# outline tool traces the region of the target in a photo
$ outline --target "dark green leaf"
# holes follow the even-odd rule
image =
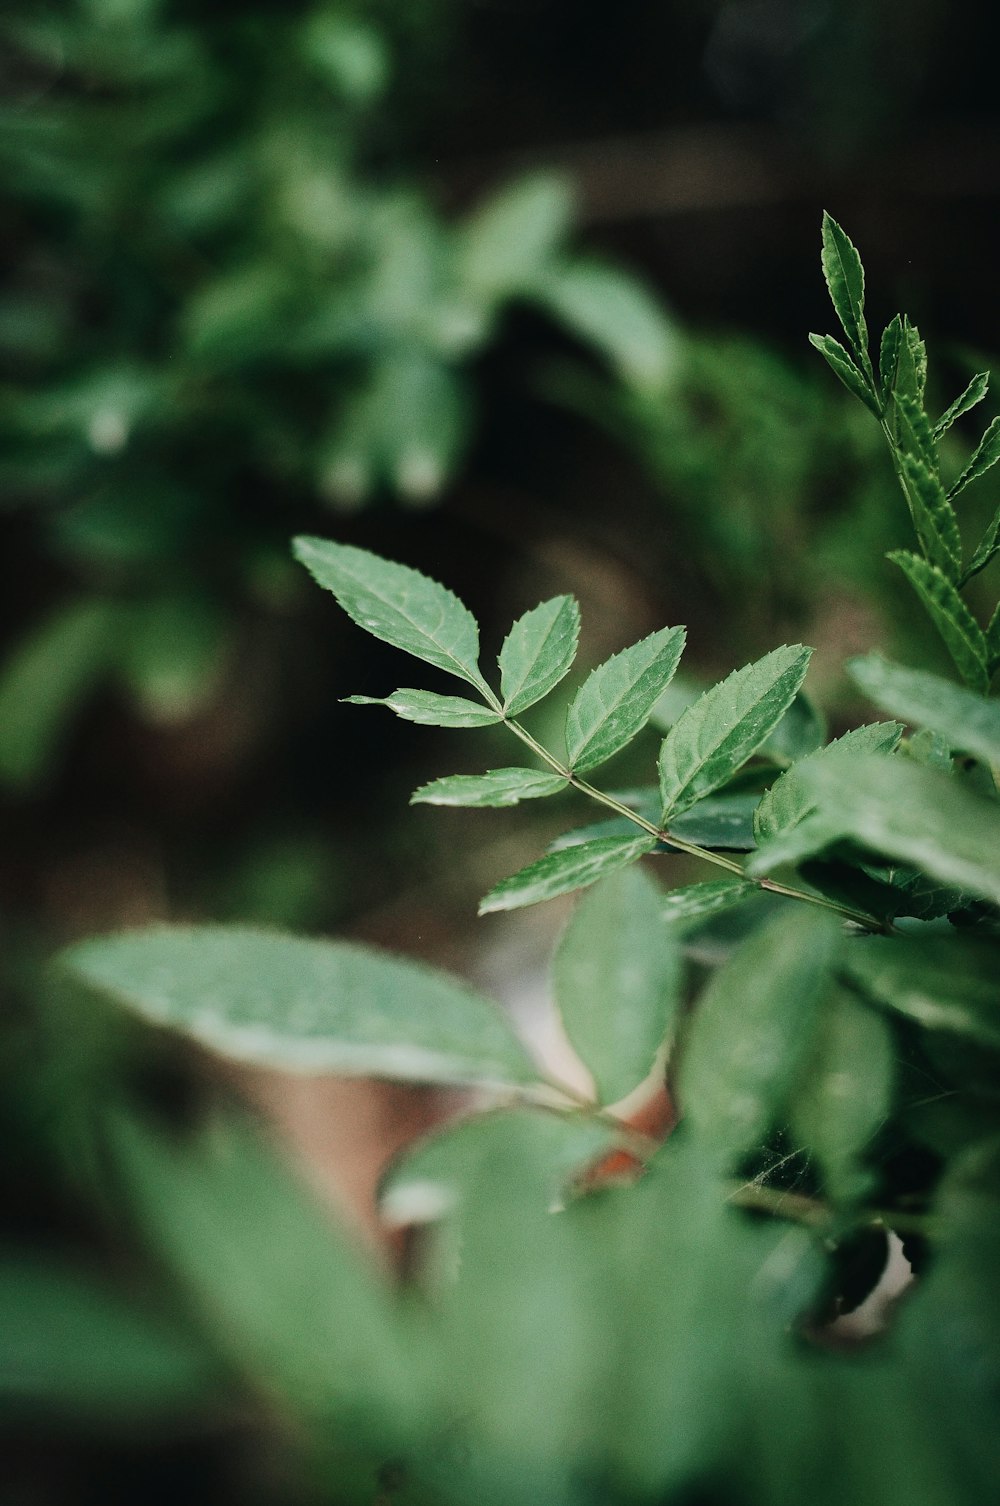
[[[567,711],[566,730],[567,759],[574,771],[584,772],[605,761],[628,744],[647,722],[653,707],[672,677],[684,648],[685,634],[683,627],[662,629],[617,654],[592,671],[577,692]]]
[[[1000,665],[1000,603],[998,603],[992,615],[986,631],[986,638],[988,657],[988,666],[991,677]]]
[[[630,867],[602,880],[580,900],[558,947],[554,965],[555,1000],[569,1041],[592,1076],[600,1103],[609,1104],[622,1100],[648,1076],[671,1027],[677,1009],[680,968],[676,941],[660,924],[662,896],[657,885],[638,867]]]
[[[898,745],[903,729],[898,723],[875,723],[851,730],[840,738],[811,754],[780,776],[760,800],[754,814],[753,823],[756,840],[762,842],[798,824],[814,809],[814,802],[801,776],[801,770],[846,749],[862,752],[891,753]]]
[[[865,290],[863,267],[858,252],[843,230],[828,213],[824,213],[822,228],[822,264],[824,275],[837,316],[856,354],[863,362],[867,362],[868,337],[864,314]]]
[[[953,498],[961,492],[966,486],[986,473],[1000,458],[1000,416],[993,419],[984,433],[977,448],[965,469],[950,490],[948,496]]]
[[[885,412],[895,383],[901,347],[903,342],[903,329],[901,317],[898,313],[886,326],[881,337],[879,361],[880,387],[880,408]]]
[[[901,478],[916,533],[925,556],[953,582],[958,582],[961,566],[961,540],[957,520],[937,475],[915,456],[904,453],[901,460]]]
[[[725,782],[764,742],[785,713],[802,683],[812,650],[794,644],[777,649],[760,660],[737,671],[705,693],[683,712],[662,743],[659,760],[660,788],[665,818],[690,806]]]
[[[404,688],[396,691],[386,698],[379,698],[357,695],[343,698],[347,704],[385,706],[403,719],[420,724],[456,728],[472,728],[498,724],[502,719],[501,714],[463,698],[447,696],[421,690]]]
[[[525,768],[516,767],[490,771],[482,775],[458,775],[441,778],[418,788],[411,797],[411,804],[421,803],[469,807],[511,807],[523,800],[550,796],[568,788],[566,779],[559,775]]]
[[[465,984],[423,964],[358,944],[293,937],[244,927],[178,926],[141,930],[79,943],[62,954],[62,966],[87,987],[110,997],[154,1024],[186,1033],[224,1056],[297,1072],[376,1076],[413,1081],[527,1083],[537,1078],[533,1066],[496,1005]]]
[[[938,676],[897,665],[876,654],[848,661],[846,668],[852,678],[875,704],[917,726],[930,729],[943,737],[948,747],[979,756],[988,762],[1000,765],[1000,704],[985,699]]]
[[[897,563],[907,576],[935,624],[942,639],[964,680],[974,690],[985,693],[989,686],[988,653],[983,632],[953,585],[936,566],[907,551],[893,551],[887,557]]]
[[[1000,951],[990,943],[953,933],[947,936],[859,939],[844,951],[843,968],[852,981],[877,1003],[932,1030],[942,1030],[967,1037],[994,1050],[1000,1050]]]
[[[741,904],[760,892],[758,885],[735,878],[702,882],[672,890],[661,896],[661,915],[668,924],[684,931]]]
[[[930,423],[921,402],[905,393],[898,393],[896,399],[900,421],[897,427],[897,441],[904,454],[921,462],[936,477],[938,468],[937,449]]]
[[[576,654],[580,622],[578,603],[570,596],[561,596],[541,604],[525,614],[514,623],[500,651],[501,689],[507,715],[516,715],[548,694],[570,669]]]
[[[785,713],[768,738],[758,751],[760,755],[780,763],[791,764],[815,751],[824,744],[827,735],[826,722],[822,712],[807,694],[801,690],[795,697]]]
[[[880,416],[879,399],[873,391],[866,376],[860,371],[842,345],[833,336],[810,333],[809,341],[824,357],[835,374],[847,389],[864,403],[876,416]]]
[[[897,369],[895,389],[897,398],[911,398],[922,410],[924,405],[927,373],[927,358],[926,347],[916,326],[904,315],[903,320],[903,337]]]
[[[947,409],[934,426],[934,435],[937,439],[952,426],[958,417],[969,411],[985,398],[989,384],[989,372],[985,371],[975,374],[962,393]]]
[[[701,847],[739,851],[750,851],[755,844],[753,829],[754,812],[760,797],[755,793],[713,796],[701,799],[693,806],[670,820],[669,827],[670,834]]]
[[[591,884],[604,875],[632,863],[655,846],[655,837],[610,836],[580,843],[546,855],[495,886],[482,900],[479,907],[480,914],[528,906]]]
[[[1000,509],[999,507],[975,549],[971,560],[962,577],[963,584],[977,574],[988,565],[1000,549]]]

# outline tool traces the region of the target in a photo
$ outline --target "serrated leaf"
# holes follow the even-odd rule
[[[969,484],[983,475],[1000,459],[1000,416],[996,416],[989,424],[968,464],[948,493],[949,498],[954,498]]]
[[[801,691],[795,697],[784,715],[758,751],[762,755],[780,763],[791,764],[815,751],[824,744],[827,734],[826,720],[819,708],[808,695]]]
[[[760,893],[758,885],[736,878],[702,882],[678,888],[661,895],[661,917],[671,926],[683,931],[741,904]]]
[[[864,403],[876,417],[880,416],[879,402],[867,379],[841,344],[832,336],[809,333],[809,341],[823,356],[834,373],[846,388]]]
[[[942,737],[949,748],[976,755],[1000,766],[1000,704],[985,699],[936,675],[907,668],[888,661],[877,653],[848,661],[846,668],[850,676],[874,703],[915,726],[929,729]]]
[[[624,1098],[647,1077],[674,1021],[678,1002],[680,959],[674,938],[660,925],[661,895],[658,887],[639,867],[632,867],[601,880],[579,902],[556,951],[553,974],[556,1002],[569,1041],[592,1076],[600,1103],[610,1105]]]
[[[501,808],[513,806],[523,800],[546,797],[561,792],[569,786],[562,775],[518,767],[490,771],[482,775],[457,775],[440,778],[418,788],[411,797],[410,804],[423,803],[448,806]]]
[[[926,346],[919,333],[918,328],[904,315],[903,320],[903,336],[897,370],[896,389],[896,398],[912,398],[921,410],[924,406],[927,371],[927,359]]]
[[[948,430],[960,416],[969,411],[984,399],[988,390],[990,374],[987,370],[974,375],[964,390],[947,409],[934,426],[933,432],[936,439]]]
[[[900,566],[918,594],[963,678],[972,689],[985,693],[989,687],[988,652],[984,634],[954,586],[936,566],[907,551],[893,551],[887,557]]]
[[[868,337],[864,314],[865,290],[863,267],[858,251],[840,226],[828,213],[824,213],[822,225],[822,268],[835,310],[846,335],[858,357],[867,362]]]
[[[294,556],[307,568],[321,587],[330,590],[353,621],[377,638],[461,678],[483,691],[487,689],[478,668],[479,636],[476,619],[451,591],[414,569],[382,558],[365,550],[313,537],[300,536],[293,541]]]
[[[758,842],[763,842],[797,825],[815,809],[815,802],[800,772],[819,761],[850,751],[890,754],[898,746],[903,728],[897,723],[874,723],[854,729],[803,759],[779,777],[758,803],[753,818],[754,834]]]
[[[900,463],[900,475],[913,523],[924,554],[953,582],[958,582],[961,566],[961,539],[957,519],[937,475],[931,472],[921,460],[910,454],[903,454]]]
[[[181,1032],[226,1057],[295,1072],[371,1076],[413,1081],[531,1083],[537,1072],[497,1006],[462,982],[421,963],[358,944],[296,937],[238,926],[162,926],[79,943],[62,953],[61,966],[82,985],[115,1001],[155,1025]]]
[[[762,745],[786,711],[800,687],[808,666],[811,650],[800,645],[784,646],[735,672],[708,691],[683,712],[662,743],[659,759],[660,787],[664,817],[685,809],[726,781]]]
[[[526,613],[515,622],[504,642],[498,660],[501,673],[501,691],[507,715],[516,715],[543,698],[561,681],[570,668],[576,655],[580,623],[579,606],[571,596],[560,596],[543,603]]]
[[[969,564],[963,573],[961,581],[963,585],[988,565],[1000,549],[1000,507],[994,516],[976,547]]]
[[[879,365],[880,387],[880,407],[885,412],[895,384],[903,336],[902,317],[897,313],[884,329],[880,343]]]
[[[903,452],[921,461],[936,476],[938,467],[937,450],[929,420],[920,401],[905,393],[897,393],[896,402],[901,421],[897,426],[897,441]]]
[[[357,705],[378,705],[385,706],[403,719],[419,724],[457,728],[472,728],[498,724],[502,719],[501,714],[463,698],[447,696],[421,690],[404,688],[396,691],[386,698],[380,698],[356,695],[343,698],[345,703]]]
[[[691,1028],[681,1058],[678,1086],[679,1106],[691,1132],[730,1164],[757,1146],[785,1109],[787,1098],[809,1046],[821,997],[830,980],[830,969],[838,939],[838,926],[831,917],[805,908],[782,915],[755,932],[715,974],[695,1005]]]
[[[1000,1050],[1000,1001],[998,997],[998,952],[995,945],[956,934],[945,936],[886,938],[860,938],[844,951],[843,968],[847,977],[876,1003],[931,1030],[942,1030],[967,1037],[994,1050]]]
[[[655,838],[647,836],[637,838],[610,836],[580,843],[546,855],[495,886],[480,902],[479,913],[484,914],[528,906],[589,885],[606,874],[635,861],[655,845]]]
[[[577,692],[567,711],[566,740],[568,764],[576,772],[588,771],[608,759],[627,745],[645,725],[654,706],[673,676],[684,648],[685,630],[681,627],[662,629],[615,655],[592,671]]]

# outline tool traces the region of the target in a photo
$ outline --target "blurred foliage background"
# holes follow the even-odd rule
[[[806,346],[806,331],[829,324],[817,263],[820,210],[829,206],[864,252],[875,323],[901,305],[946,345],[940,405],[1000,348],[994,287],[998,125],[985,6],[874,0],[627,0],[612,11],[556,0],[277,0],[198,7],[183,0],[8,0],[0,25],[0,172],[4,225],[0,303],[0,792],[3,826],[0,902],[7,1064],[5,1214],[13,1235],[105,1249],[106,1226],[84,1209],[73,1096],[125,1044],[65,1031],[39,964],[59,940],[154,917],[229,917],[354,934],[471,967],[473,896],[538,846],[531,821],[407,810],[410,789],[451,766],[447,735],[337,708],[338,696],[394,689],[395,659],[349,628],[291,567],[287,539],[302,528],[373,548],[427,570],[462,593],[498,641],[515,612],[564,588],[581,596],[590,663],[666,621],[690,623],[691,662],[711,676],[791,635],[819,645],[812,687],[834,724],[851,712],[838,668],[845,652],[886,642],[894,582],[880,555],[906,532],[877,431]],[[113,1473],[85,1427],[66,1466],[37,1463],[46,1428],[28,1442],[21,1501],[166,1496],[197,1459],[206,1500],[224,1490],[215,1442],[116,1444]],[[486,730],[481,767],[509,758]]]

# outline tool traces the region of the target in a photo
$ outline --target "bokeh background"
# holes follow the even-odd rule
[[[408,794],[427,777],[510,762],[499,734],[437,732],[338,704],[353,691],[383,696],[413,670],[358,632],[289,559],[292,533],[322,533],[408,562],[449,583],[480,617],[488,657],[518,612],[562,590],[579,595],[585,620],[580,670],[665,622],[689,624],[688,680],[708,679],[786,640],[818,645],[810,686],[835,731],[853,712],[839,666],[846,653],[922,633],[882,557],[906,532],[878,432],[805,342],[832,322],[819,268],[819,215],[829,208],[863,251],[873,326],[905,307],[932,345],[931,386],[943,406],[1000,347],[995,285],[1000,138],[987,6],[931,0],[623,0],[613,8],[563,0],[291,0],[199,6],[179,0],[8,0],[0,24],[0,629],[0,883],[5,1247],[133,1271],[106,1207],[96,1212],[79,1107],[132,1047],[104,1022],[80,1019],[60,1001],[45,962],[66,939],[155,919],[238,919],[378,942],[476,976],[546,1038],[537,979],[562,912],[476,922],[476,898],[580,813],[411,811]],[[262,1471],[238,1419],[147,1428],[9,1384],[10,1502],[299,1500],[278,1466]],[[384,1155],[441,1110],[426,1093],[287,1083],[261,1074],[236,1084],[299,1150],[313,1180],[370,1227],[371,1184]],[[32,1332],[31,1293],[4,1276],[0,1308]],[[993,511],[985,482],[967,506]]]

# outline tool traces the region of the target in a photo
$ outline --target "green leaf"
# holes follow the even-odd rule
[[[661,916],[670,926],[685,931],[713,917],[739,905],[760,893],[758,885],[735,878],[702,882],[672,890],[661,896]]]
[[[812,650],[798,645],[784,646],[737,671],[705,693],[683,712],[662,743],[659,759],[660,786],[665,819],[674,812],[684,809],[725,782],[765,741],[793,701],[805,675]]]
[[[753,829],[753,816],[760,797],[757,793],[739,793],[699,799],[695,805],[671,819],[669,826],[670,834],[701,847],[725,849],[732,851],[749,851],[755,844]]]
[[[897,399],[911,398],[922,411],[925,399],[927,368],[926,346],[914,324],[904,315],[903,320],[903,337],[897,369],[895,389]]]
[[[781,763],[791,764],[815,751],[824,744],[827,734],[826,721],[821,711],[808,695],[801,691],[795,697],[784,715],[759,750],[760,755]]]
[[[302,535],[293,541],[293,552],[321,587],[331,591],[353,621],[377,638],[461,678],[483,691],[487,689],[478,668],[479,642],[478,625],[470,612],[449,590],[415,570],[354,547]]]
[[[495,886],[480,902],[479,913],[484,914],[528,906],[589,885],[608,873],[632,863],[656,844],[653,836],[633,837],[610,836],[580,843],[546,855]]]
[[[835,374],[846,388],[859,399],[879,418],[881,412],[878,399],[865,375],[860,371],[842,345],[832,336],[809,333],[809,341],[824,357]]]
[[[548,173],[536,173],[506,185],[477,207],[465,224],[459,236],[457,272],[460,279],[470,285],[474,291],[494,299],[533,290],[567,234],[573,218],[573,193],[565,178]]]
[[[1000,416],[996,416],[989,424],[968,464],[948,493],[949,498],[954,498],[969,484],[983,475],[1000,459]]]
[[[897,427],[897,442],[904,453],[922,462],[933,475],[937,476],[938,466],[937,449],[930,423],[921,402],[906,393],[898,393],[896,397],[897,409],[902,422]]]
[[[523,800],[550,796],[569,788],[566,779],[560,775],[519,767],[489,771],[482,775],[455,775],[438,779],[418,788],[411,797],[411,804],[424,803],[438,805],[472,807],[511,807]]]
[[[998,992],[998,952],[995,945],[954,933],[948,936],[858,939],[844,952],[843,969],[852,982],[876,1003],[927,1028],[962,1035],[1000,1052],[1000,1002]]]
[[[163,926],[79,943],[62,954],[62,965],[82,985],[112,999],[154,1024],[182,1032],[226,1057],[290,1071],[385,1077],[409,1081],[531,1083],[538,1074],[497,1006],[465,984],[423,964],[354,943],[307,939],[236,926]]]
[[[924,554],[934,564],[953,582],[958,582],[961,566],[961,538],[957,520],[938,477],[920,460],[911,454],[903,454],[900,464],[901,478],[914,526]]]
[[[212,601],[193,595],[165,596],[133,604],[121,625],[121,636],[114,649],[119,671],[149,720],[161,724],[179,723],[196,714],[209,700],[220,679],[226,645],[226,620]]]
[[[684,646],[685,630],[681,627],[662,629],[615,655],[590,673],[574,697],[568,709],[566,723],[567,762],[576,773],[592,769],[626,746],[645,725],[656,702],[674,674]]]
[[[692,1133],[730,1164],[759,1145],[786,1107],[787,1097],[811,1043],[818,1007],[828,982],[839,931],[834,919],[804,906],[782,915],[754,933],[713,977],[697,1002],[680,1065],[678,1092],[681,1111]]]
[[[625,383],[640,392],[657,393],[664,391],[678,364],[679,340],[658,299],[639,281],[616,266],[590,260],[576,259],[555,264],[537,286],[534,297],[576,336],[589,342],[607,357]]]
[[[880,407],[884,414],[895,384],[901,348],[903,340],[903,329],[901,317],[898,313],[886,326],[881,337],[879,360],[880,388]]]
[[[985,693],[989,687],[988,650],[983,632],[953,585],[937,567],[909,552],[897,550],[886,556],[899,565],[917,592],[963,678],[972,689]]]
[[[579,606],[571,596],[561,596],[543,603],[525,614],[515,622],[503,644],[498,659],[501,675],[501,690],[507,715],[516,715],[543,698],[561,681],[570,668],[576,655],[580,623]]]
[[[975,374],[962,393],[947,409],[934,426],[933,433],[937,439],[948,430],[960,416],[969,411],[984,399],[988,390],[990,373],[986,371]]]
[[[828,213],[824,213],[822,227],[822,268],[834,307],[843,329],[857,356],[867,364],[868,335],[864,314],[865,290],[863,265],[856,248],[839,225]]]
[[[991,676],[1000,665],[1000,601],[997,605],[992,615],[986,631],[986,638],[988,657],[988,668]]]
[[[763,842],[797,825],[816,808],[808,783],[802,779],[801,771],[846,750],[890,754],[898,746],[903,728],[895,722],[870,724],[850,731],[826,746],[809,755],[779,777],[758,803],[753,818],[754,833],[758,842]]]
[[[991,763],[1000,765],[1000,704],[985,699],[936,675],[903,667],[887,660],[877,653],[847,661],[846,670],[855,682],[875,704],[917,726],[929,729],[943,737],[948,747],[975,755]]]
[[[648,1076],[676,1016],[680,975],[680,959],[674,938],[661,924],[661,896],[659,888],[639,867],[631,867],[599,881],[578,903],[557,950],[554,965],[555,1000],[570,1043],[592,1076],[600,1103],[611,1104],[622,1100]]]
[[[976,547],[969,564],[962,576],[962,585],[972,578],[988,565],[1000,549],[1000,507],[994,516]]]
[[[501,714],[463,698],[447,696],[421,690],[404,688],[394,691],[387,699],[356,695],[343,698],[346,704],[385,706],[404,719],[418,724],[458,728],[472,728],[499,724],[502,720]]]
[[[819,1020],[815,1042],[791,1106],[791,1123],[796,1137],[800,1137],[821,1166],[826,1187],[835,1199],[848,1201],[864,1193],[871,1178],[858,1167],[859,1158],[888,1115],[893,1085],[894,1044],[884,1021],[841,989],[834,989],[827,998]]]

